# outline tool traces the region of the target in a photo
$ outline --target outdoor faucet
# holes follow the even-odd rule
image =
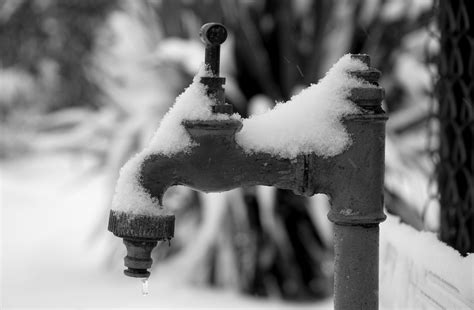
[[[302,154],[290,159],[263,152],[247,152],[236,142],[235,135],[243,128],[239,119],[184,121],[182,124],[196,145],[190,151],[177,153],[172,156],[156,154],[148,156],[141,166],[139,179],[144,189],[162,205],[164,192],[170,187],[176,185],[184,185],[203,192],[220,192],[244,186],[264,185],[291,190],[299,195],[311,196],[321,192],[329,196],[332,207],[327,217],[334,223],[335,245],[335,309],[378,309],[378,271],[379,223],[385,219],[383,207],[384,145],[386,116],[380,105],[385,92],[377,83],[381,72],[370,67],[370,58],[366,55],[351,55],[369,66],[369,70],[349,72],[350,74],[371,83],[373,87],[352,89],[349,99],[359,106],[361,113],[344,117],[343,123],[352,140],[351,145],[343,152],[332,157],[324,157],[313,154]],[[123,238],[128,252],[125,260],[126,274],[135,277],[148,277],[151,264],[150,254],[157,241],[171,239],[174,231],[174,216],[134,216],[129,218],[111,210],[108,229],[116,235]],[[219,76],[219,50],[227,35],[225,27],[214,22],[201,27],[201,37],[206,46],[205,63],[211,74],[200,79],[207,88],[207,94],[214,102],[212,109],[213,113],[233,114],[233,107],[225,102],[223,85],[226,79]]]

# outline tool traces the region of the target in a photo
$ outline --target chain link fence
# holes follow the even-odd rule
[[[439,125],[439,142],[437,172],[438,189],[441,208],[441,218],[440,235],[441,239],[465,255],[470,252],[474,252],[474,120],[474,2],[470,0],[460,0],[456,1],[439,1],[437,12],[438,25],[440,32],[440,50],[437,61],[439,78],[436,87],[435,93],[439,104],[437,114]]]

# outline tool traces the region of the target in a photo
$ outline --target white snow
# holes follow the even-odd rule
[[[112,202],[112,210],[120,211],[132,214],[139,214],[152,216],[165,215],[172,213],[161,205],[160,207],[158,200],[145,191],[141,185],[139,179],[140,168],[144,160],[149,154],[145,152],[141,152],[133,157],[121,168],[119,177],[116,184],[115,193]]]
[[[380,297],[381,303],[385,308],[402,309],[474,309],[474,254],[463,257],[455,250],[437,239],[436,234],[429,232],[419,232],[407,225],[399,223],[399,218],[392,216],[388,216],[387,221],[381,224],[380,247]]]
[[[330,157],[340,153],[349,146],[351,141],[349,136],[341,122],[342,118],[347,115],[360,113],[357,106],[348,99],[351,88],[360,87],[373,87],[368,83],[349,75],[348,71],[364,70],[368,67],[361,61],[352,59],[348,53],[340,59],[327,73],[325,77],[318,82],[305,89],[285,103],[278,103],[274,109],[265,114],[257,115],[243,121],[243,128],[236,136],[237,142],[246,150],[250,152],[265,152],[285,158],[293,158],[300,154],[314,153],[323,157]]]
[[[182,120],[222,120],[232,118],[236,119],[241,118],[236,114],[230,116],[223,114],[213,114],[211,108],[213,101],[206,96],[206,90],[204,85],[200,83],[200,77],[210,75],[202,68],[194,79],[192,84],[177,98],[175,103],[164,117],[158,129],[152,139],[146,151],[150,153],[159,154],[170,156],[179,152],[188,150],[194,145],[189,135],[182,124]]]

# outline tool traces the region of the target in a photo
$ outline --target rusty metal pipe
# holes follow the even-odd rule
[[[334,270],[334,309],[378,309],[378,297],[379,229],[378,225],[343,225],[335,224],[334,229],[335,263]]]

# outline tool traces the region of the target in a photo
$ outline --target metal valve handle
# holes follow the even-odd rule
[[[207,69],[211,72],[213,77],[219,77],[220,55],[220,45],[226,40],[227,36],[227,31],[225,27],[221,24],[217,23],[207,23],[202,26],[200,30],[200,35],[202,42],[206,44],[205,53],[205,62]]]
[[[205,85],[207,89],[207,96],[211,98],[215,103],[212,107],[213,113],[233,114],[233,106],[225,103],[225,94],[224,89],[222,86],[225,82],[225,78],[219,77],[220,57],[220,45],[227,39],[227,30],[222,24],[216,23],[207,23],[200,28],[200,36],[202,41],[205,45],[205,63],[206,69],[209,75],[201,78],[201,83]]]

